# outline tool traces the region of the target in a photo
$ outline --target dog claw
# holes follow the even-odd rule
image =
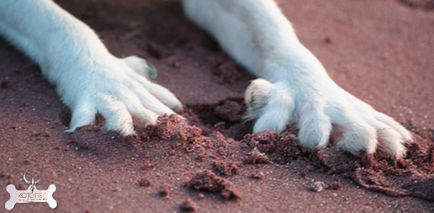
[[[158,72],[156,68],[151,63],[147,62],[147,73],[150,79],[155,80],[158,76]]]

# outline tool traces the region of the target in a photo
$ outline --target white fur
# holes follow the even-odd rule
[[[157,116],[163,114],[170,114],[175,113],[169,108],[178,109],[182,108],[181,104],[171,92],[164,88],[149,81],[146,76],[148,65],[145,60],[137,57],[131,57],[120,59],[112,55],[106,48],[94,32],[89,27],[66,12],[50,0],[1,0],[0,5],[0,33],[39,64],[43,74],[51,82],[57,86],[57,90],[64,103],[72,110],[72,117],[69,131],[73,131],[77,128],[94,122],[96,113],[102,114],[106,120],[106,128],[110,130],[116,130],[125,135],[134,134],[133,121],[133,116],[144,125],[155,123]]]
[[[185,12],[190,19],[213,35],[227,53],[254,74],[263,79],[253,81],[246,92],[246,101],[249,106],[249,114],[246,116],[257,120],[253,131],[272,130],[281,131],[287,124],[295,123],[299,129],[299,144],[308,147],[322,147],[327,144],[332,127],[336,125],[342,129],[342,136],[338,141],[338,146],[355,154],[363,150],[372,153],[379,148],[396,159],[405,155],[404,142],[411,140],[411,134],[403,127],[391,118],[375,110],[367,104],[343,90],[329,77],[319,60],[306,48],[301,44],[289,22],[273,0],[183,0]],[[133,124],[133,116],[144,125],[155,122],[157,115],[174,113],[171,109],[181,109],[181,104],[171,92],[149,80],[149,66],[144,59],[133,57],[120,59],[110,54],[94,32],[87,26],[73,17],[50,0],[1,0],[0,5],[0,33],[38,63],[46,77],[57,86],[58,92],[65,104],[70,107],[73,113],[70,131],[74,131],[78,127],[93,123],[97,112],[105,116],[107,128],[119,131],[126,135],[134,133]]]
[[[399,158],[405,155],[404,143],[411,140],[411,134],[403,127],[391,118],[378,112],[367,104],[348,93],[341,88],[329,77],[320,61],[306,48],[299,41],[290,23],[281,12],[275,2],[270,0],[221,0],[217,1],[207,0],[184,0],[184,6],[187,16],[214,36],[226,52],[251,72],[264,79],[253,81],[246,91],[245,97],[249,108],[247,118],[258,119],[254,127],[254,131],[271,130],[281,131],[288,123],[295,123],[299,130],[298,140],[301,145],[310,148],[327,146],[333,125],[338,126],[343,131],[337,145],[341,148],[355,154],[361,151],[374,152],[379,148],[390,156]]]

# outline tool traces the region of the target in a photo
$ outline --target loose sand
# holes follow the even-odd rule
[[[52,183],[56,184],[57,212],[162,212],[185,211],[212,212],[400,212],[434,212],[433,150],[434,138],[434,14],[430,6],[420,6],[424,1],[354,1],[290,0],[280,1],[283,11],[292,21],[301,39],[322,61],[332,77],[343,87],[380,110],[394,117],[415,133],[416,144],[409,145],[410,152],[407,159],[395,162],[370,156],[354,157],[338,151],[332,146],[320,151],[310,152],[296,146],[294,130],[289,129],[281,134],[267,132],[253,135],[249,134],[251,124],[240,122],[245,107],[242,103],[243,92],[251,77],[220,51],[218,47],[209,37],[185,20],[178,6],[171,4],[139,13],[130,7],[113,9],[91,5],[74,5],[65,0],[61,3],[95,29],[110,50],[118,56],[137,54],[149,59],[159,70],[158,82],[174,91],[187,108],[182,114],[188,118],[188,124],[173,117],[162,117],[158,126],[139,129],[137,138],[121,138],[117,133],[100,131],[97,125],[85,127],[70,135],[64,132],[69,120],[69,112],[60,102],[53,87],[44,80],[35,65],[3,41],[0,44],[0,188],[12,183],[22,188],[26,187],[20,176],[26,170],[41,180],[38,188],[43,189]],[[17,204],[15,212],[50,212],[46,204]],[[0,202],[8,200],[7,190],[0,190]],[[407,2],[417,2],[417,7]]]

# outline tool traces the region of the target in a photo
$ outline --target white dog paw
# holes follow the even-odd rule
[[[248,107],[247,114],[247,119],[257,119],[254,128],[254,132],[266,130],[282,131],[289,124],[295,124],[298,129],[298,143],[302,146],[310,148],[323,147],[328,144],[330,135],[332,131],[337,131],[341,133],[337,141],[337,146],[342,149],[357,155],[362,151],[369,153],[373,153],[377,151],[384,153],[393,158],[402,158],[405,154],[406,150],[404,144],[412,140],[411,133],[392,118],[375,110],[371,106],[360,100],[338,87],[330,86],[318,92],[313,92],[308,89],[294,88],[283,83],[271,83],[262,79],[256,79],[250,84],[246,91],[245,100]]]
[[[182,105],[175,95],[165,88],[157,84],[150,81],[150,79],[156,77],[156,71],[154,67],[139,57],[133,56],[122,59],[111,56],[92,63],[80,63],[73,69],[81,71],[73,74],[67,79],[62,79],[63,83],[59,84],[58,89],[61,96],[64,101],[72,110],[72,115],[69,132],[73,132],[76,128],[94,123],[97,112],[105,118],[105,126],[107,130],[119,131],[122,135],[129,135],[134,134],[133,120],[144,126],[155,123],[159,115],[168,114],[174,114],[174,110],[178,110],[182,109]]]

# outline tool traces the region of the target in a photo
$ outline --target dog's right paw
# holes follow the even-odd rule
[[[120,59],[110,55],[106,57],[97,59],[91,63],[80,63],[72,68],[76,72],[65,72],[68,73],[74,73],[68,76],[65,74],[58,84],[58,91],[64,102],[69,106],[72,111],[72,116],[68,132],[73,132],[76,128],[94,123],[96,114],[101,114],[105,119],[105,129],[110,130],[118,131],[123,135],[129,135],[134,134],[133,118],[139,125],[144,126],[155,123],[159,115],[168,114],[175,114],[174,110],[178,110],[182,109],[182,104],[171,91],[151,81],[157,74],[155,68],[143,59],[135,56]]]
[[[258,132],[266,130],[282,131],[289,124],[294,124],[298,130],[298,143],[302,146],[309,148],[319,148],[327,146],[332,131],[341,133],[337,140],[336,145],[341,149],[356,155],[363,151],[369,154],[380,152],[392,158],[398,159],[404,157],[406,152],[405,143],[412,142],[412,134],[392,118],[382,113],[377,111],[368,104],[350,94],[326,79],[319,83],[315,83],[316,88],[310,85],[306,86],[293,85],[283,82],[272,83],[262,79],[257,79],[250,84],[246,91],[245,100],[248,107],[247,114],[248,119],[256,120],[253,131]]]

